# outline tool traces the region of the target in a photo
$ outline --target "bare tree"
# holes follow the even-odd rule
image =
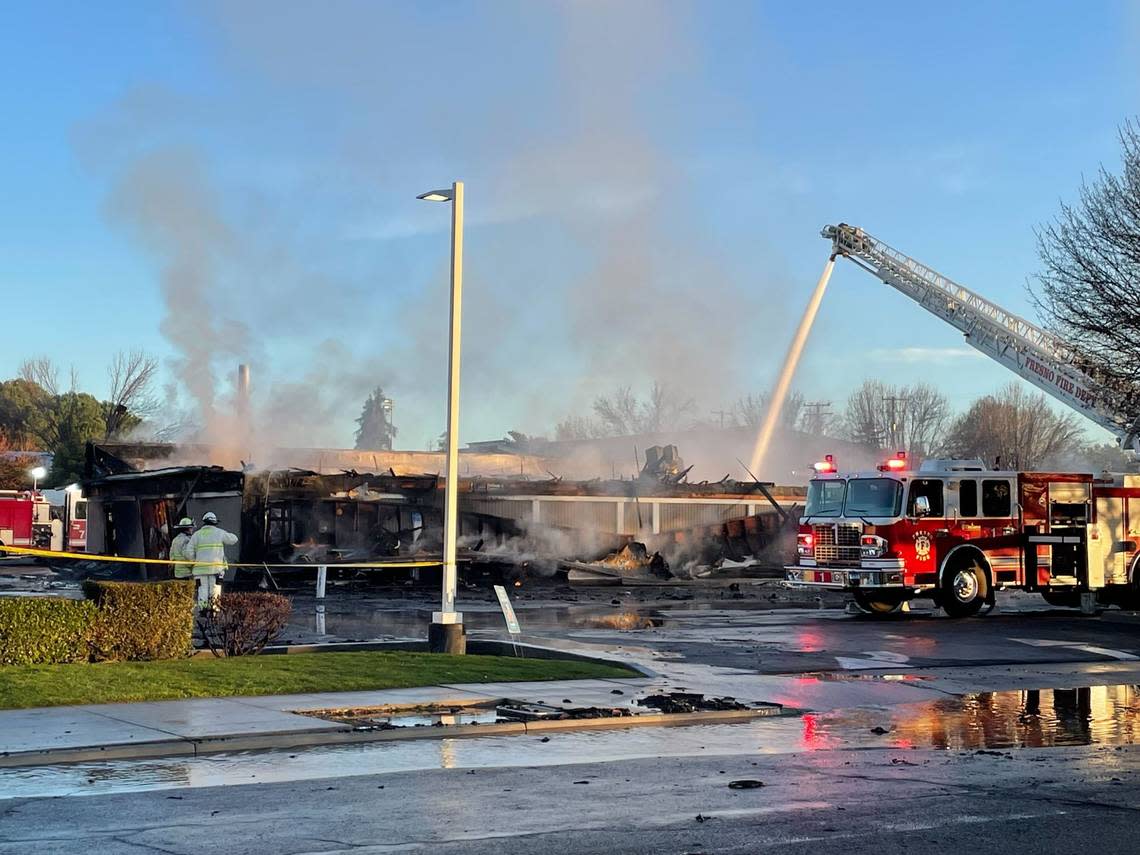
[[[904,450],[916,457],[925,457],[942,443],[950,416],[950,408],[947,399],[933,387],[923,384],[899,387],[890,386],[878,381],[867,380],[848,399],[843,417],[844,429],[848,439],[871,448],[882,451]]]
[[[630,387],[619,387],[611,396],[600,396],[595,399],[593,407],[604,435],[621,436],[639,433],[639,404]]]
[[[693,398],[683,398],[666,385],[654,381],[646,401],[639,400],[628,386],[618,388],[611,396],[601,396],[595,399],[593,408],[599,422],[597,436],[619,436],[661,432],[680,429],[696,409]]]
[[[559,422],[555,429],[555,439],[560,440],[579,440],[592,438],[596,436],[597,425],[587,417],[571,415]]]
[[[767,413],[771,396],[767,392],[759,395],[750,394],[737,400],[733,408],[734,421],[738,427],[759,427]],[[798,392],[790,392],[785,400],[780,415],[780,426],[789,430],[801,429],[805,405],[804,395]]]
[[[990,465],[1029,470],[1052,464],[1078,453],[1083,445],[1083,427],[1078,414],[1070,412],[1059,414],[1051,408],[1044,393],[1032,394],[1017,382],[1011,382],[995,394],[978,399],[952,426],[946,439],[945,450],[950,456],[962,458],[979,458]]]
[[[1136,296],[1140,277],[1140,127],[1130,119],[1118,130],[1124,168],[1119,176],[1101,166],[1094,181],[1082,183],[1076,205],[1063,204],[1056,220],[1037,229],[1038,253],[1043,266],[1034,299],[1048,326],[1067,340],[1077,353],[1079,366],[1114,391],[1115,408],[1127,417],[1140,414],[1140,302]]]
[[[154,393],[154,384],[158,369],[158,361],[139,349],[128,352],[121,351],[116,353],[108,369],[110,391],[108,400],[104,404],[105,439],[116,437],[123,431],[154,415],[158,409],[158,401]]]
[[[59,382],[59,369],[49,357],[44,356],[25,360],[20,365],[19,374],[20,378],[26,381],[37,385],[52,396],[59,395],[61,390]],[[75,391],[77,378],[74,367],[71,372],[71,390]]]
[[[559,422],[555,429],[555,437],[560,440],[584,439],[623,436],[670,431],[692,427],[696,404],[692,398],[684,398],[665,384],[654,382],[647,397],[643,400],[637,397],[630,386],[619,387],[611,394],[595,398],[593,405],[594,419],[581,415],[571,415]]]
[[[694,399],[682,397],[679,393],[665,385],[655,381],[651,387],[648,399],[641,406],[641,420],[639,433],[651,433],[679,429],[687,417],[690,419],[696,408]]]

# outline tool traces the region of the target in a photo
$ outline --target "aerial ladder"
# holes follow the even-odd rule
[[[1082,367],[1079,354],[1064,340],[1001,307],[855,227],[842,223],[825,227],[820,234],[833,242],[832,258],[842,256],[876,276],[964,334],[967,343],[1115,435],[1123,449],[1140,453],[1140,407],[1134,394],[1113,387]]]

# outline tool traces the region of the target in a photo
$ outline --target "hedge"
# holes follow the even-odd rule
[[[87,580],[83,587],[85,595],[97,606],[97,613],[91,633],[90,656],[91,660],[146,660],[179,658],[187,656],[192,649],[193,615],[195,596],[193,580],[180,580],[152,583],[131,583]]]
[[[50,664],[88,661],[90,654],[90,641],[98,613],[97,606],[93,602],[48,598],[2,598],[0,602],[0,665]]]

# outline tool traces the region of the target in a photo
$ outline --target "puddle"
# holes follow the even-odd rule
[[[1080,688],[983,692],[922,703],[908,703],[884,709],[859,709],[804,716],[804,745],[813,748],[831,748],[872,746],[961,750],[1029,748],[1099,744],[1118,745],[1140,743],[1140,685],[1111,685]]]
[[[1140,743],[1140,685],[1110,685],[1081,688],[983,692],[885,708],[859,708],[829,713],[685,727],[643,727],[593,731],[551,732],[546,742],[534,735],[492,736],[352,744],[289,751],[243,752],[196,757],[94,762],[41,767],[0,769],[0,798],[58,796],[321,779],[430,769],[544,766],[664,757],[768,755],[856,748],[929,749],[968,752],[994,752],[1008,749]],[[403,724],[433,725],[444,712],[434,711],[415,716],[401,715]],[[493,709],[463,709],[464,715],[494,715]]]
[[[682,727],[638,727],[614,730],[590,730],[542,734],[360,743],[290,751],[242,752],[195,757],[95,762],[31,768],[0,768],[0,798],[93,795],[122,792],[297,781],[433,769],[571,765],[581,763],[683,756],[738,756],[743,753],[780,753],[803,749],[798,738],[800,720],[792,717],[762,719],[731,724]]]
[[[620,612],[615,614],[609,614],[580,618],[570,626],[586,628],[612,629],[622,631],[646,629],[663,626],[663,620],[634,612]]]
[[[933,675],[901,674],[872,674],[860,672],[845,672],[841,671],[829,672],[804,673],[804,677],[812,677],[822,682],[869,682],[910,683],[934,680]]]
[[[758,601],[702,603],[661,600],[648,603],[626,602],[624,591],[615,588],[612,595],[600,602],[573,604],[548,600],[513,601],[524,633],[540,633],[561,630],[610,630],[620,632],[664,628],[682,628],[710,621],[717,625],[754,624],[759,619],[781,623],[791,618],[767,611],[757,614]],[[341,638],[368,639],[381,637],[420,638],[425,634],[433,607],[429,605],[403,605],[332,595],[325,604],[324,633]],[[503,631],[503,617],[496,606],[486,603],[464,603],[463,615],[468,631]],[[290,624],[293,629],[308,632],[313,630],[314,608],[311,601],[298,597]]]

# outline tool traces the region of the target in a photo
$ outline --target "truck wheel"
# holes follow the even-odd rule
[[[898,611],[901,607],[903,601],[900,597],[883,594],[873,595],[856,588],[853,592],[853,597],[856,604],[862,611],[873,616],[884,616]]]
[[[943,572],[940,588],[940,604],[950,617],[969,617],[977,614],[984,604],[989,592],[986,572],[976,557],[972,557],[960,561],[946,568]]]
[[[1134,558],[1129,576],[1129,580],[1124,593],[1121,599],[1121,608],[1132,610],[1140,610],[1140,555]]]

